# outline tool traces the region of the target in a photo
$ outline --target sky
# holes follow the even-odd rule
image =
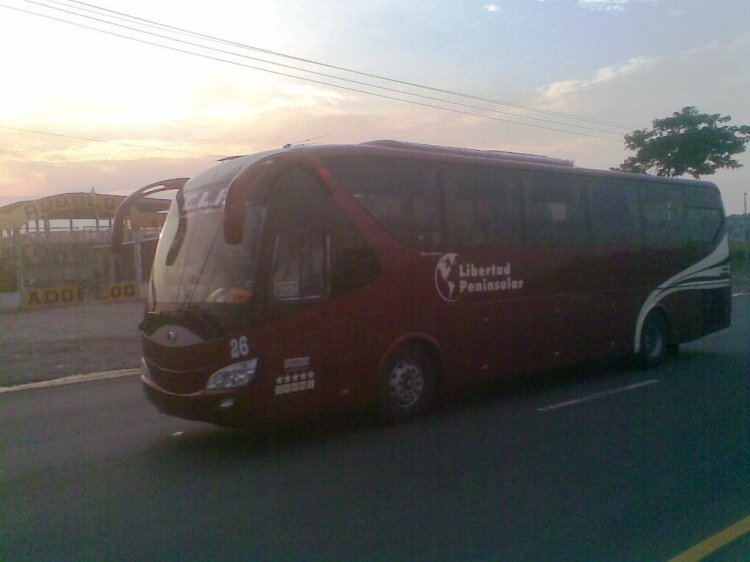
[[[226,156],[251,153],[294,143],[355,143],[382,138],[463,147],[527,152],[572,160],[581,167],[603,169],[617,166],[633,153],[624,147],[624,135],[689,106],[732,117],[731,125],[750,125],[750,1],[739,0],[265,0],[195,2],[124,0],[0,0],[0,205],[75,191],[124,194],[164,178],[193,176]],[[744,167],[703,177],[720,185],[728,215],[743,212],[743,194],[750,190],[750,152],[737,157]]]

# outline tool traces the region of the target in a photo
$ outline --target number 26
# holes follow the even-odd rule
[[[235,359],[246,356],[248,355],[250,350],[248,340],[246,336],[243,336],[239,338],[233,338],[230,342],[231,358]]]

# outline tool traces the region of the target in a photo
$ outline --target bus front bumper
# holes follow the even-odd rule
[[[161,388],[142,374],[141,379],[143,391],[149,402],[157,408],[161,413],[189,420],[206,422],[224,426],[249,426],[253,420],[248,407],[247,393],[240,393],[236,391],[212,391],[204,390],[189,394],[178,394],[167,391]]]

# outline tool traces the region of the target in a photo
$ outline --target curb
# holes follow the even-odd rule
[[[85,374],[78,374],[50,380],[24,384],[7,387],[0,387],[0,394],[28,390],[32,390],[80,383],[119,378],[141,374],[141,369],[124,369],[122,370],[107,371]]]

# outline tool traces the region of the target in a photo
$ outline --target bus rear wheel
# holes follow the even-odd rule
[[[654,312],[647,317],[642,329],[641,340],[641,350],[640,355],[641,365],[645,368],[652,368],[657,366],[664,361],[670,348],[666,322],[661,314]]]
[[[435,369],[429,356],[419,346],[407,346],[399,349],[387,360],[381,373],[380,380],[378,412],[381,420],[386,423],[397,423],[416,418],[427,411],[431,405],[435,390]]]

